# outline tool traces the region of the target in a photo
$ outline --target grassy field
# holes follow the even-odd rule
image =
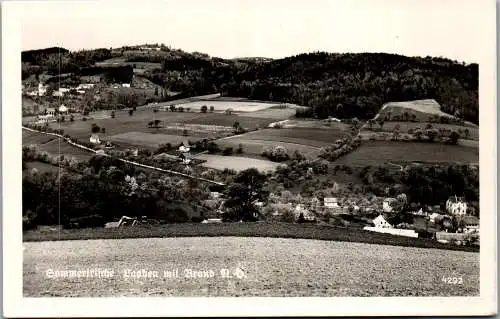
[[[478,141],[479,139],[479,127],[468,127],[457,125],[450,124],[430,123],[408,122],[396,122],[390,121],[392,122],[385,122],[382,131],[387,132],[393,132],[396,125],[400,125],[400,132],[405,133],[409,132],[407,130],[413,129],[420,128],[424,130],[427,124],[432,125],[432,128],[437,129],[443,128],[444,129],[449,129],[453,131],[468,129],[469,131],[469,135],[467,139]],[[379,126],[375,123],[373,126],[374,129],[379,130]],[[371,132],[365,128],[364,131]],[[462,138],[466,138],[462,134]]]
[[[173,145],[177,145],[183,142],[189,138],[179,135],[157,134],[146,133],[140,132],[135,132],[131,131],[131,132],[124,133],[111,136],[109,138],[112,142],[116,142],[118,143],[122,142],[131,145],[151,147],[157,148],[161,144],[169,143]],[[201,139],[192,136],[188,139],[193,142]]]
[[[182,107],[187,108],[188,106],[191,110],[200,111],[201,107],[205,105],[209,110],[212,105],[216,112],[223,112],[231,108],[234,112],[252,112],[267,109],[275,105],[278,105],[278,103],[274,104],[266,102],[260,102],[244,100],[240,101],[224,101],[212,99],[213,100],[207,100],[195,101],[182,104]]]
[[[201,166],[220,170],[224,170],[225,168],[232,169],[236,171],[241,171],[253,167],[263,172],[275,169],[279,164],[267,160],[235,156],[212,155],[206,154],[200,154],[195,157],[199,159],[206,160]]]
[[[300,144],[317,147],[321,147],[331,145],[338,139],[351,136],[346,132],[341,130],[309,128],[292,128],[274,129],[264,129],[228,138],[226,140],[236,139],[257,140],[262,140]]]
[[[69,157],[73,157],[78,160],[88,160],[95,154],[81,149],[71,145],[60,139],[56,139],[52,141],[38,146],[41,151],[45,151],[53,155],[63,155]]]
[[[368,165],[379,165],[388,162],[408,161],[439,162],[452,162],[475,163],[479,163],[479,152],[478,148],[448,145],[437,143],[419,143],[401,142],[376,141],[372,142],[365,142],[355,151],[342,157],[334,163],[336,164],[357,165],[365,166]]]
[[[194,117],[191,119],[183,121],[184,123],[189,124],[196,124],[211,125],[232,127],[235,122],[239,122],[242,127],[249,129],[255,129],[257,125],[261,128],[267,127],[271,123],[275,122],[275,119],[261,118],[254,117],[248,116],[242,116],[233,114],[231,115],[219,114],[221,113],[215,114],[208,113],[206,114],[198,114],[198,117]]]
[[[57,138],[49,135],[41,134],[25,130],[22,130],[22,144],[25,145],[31,145],[31,144],[35,145],[35,144],[39,145],[47,143]]]
[[[282,108],[269,108],[265,109],[252,112],[248,114],[247,115],[252,117],[268,119],[281,120],[287,119],[294,116],[296,111],[292,108],[280,109]]]
[[[253,157],[260,156],[264,149],[271,149],[277,146],[283,146],[291,156],[296,149],[304,155],[311,158],[317,157],[321,148],[308,145],[299,144],[274,141],[267,140],[247,139],[242,136],[238,136],[229,138],[217,140],[217,144],[223,148],[226,147],[233,147],[233,149],[238,148],[239,144],[242,144],[244,155],[245,156],[249,155]]]
[[[479,296],[479,253],[439,250],[298,239],[252,238],[227,237],[223,238],[162,238],[24,243],[23,276],[23,297],[50,297],[173,296]],[[52,274],[57,271],[96,269],[114,271],[112,278],[54,278]],[[143,270],[157,272],[158,277],[140,278],[127,276],[130,270],[137,271]],[[443,276],[463,277],[463,285],[452,285],[441,282]],[[189,270],[214,272],[211,278],[189,276]],[[227,269],[230,277],[221,275],[222,269]]]
[[[58,172],[60,167],[37,161],[31,161],[33,162],[28,162],[26,163],[27,169],[23,171],[23,176],[31,174],[32,169],[35,169],[41,174],[48,172]]]

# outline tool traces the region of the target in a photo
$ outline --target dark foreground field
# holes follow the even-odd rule
[[[78,241],[38,242],[24,243],[23,278],[23,296],[28,297],[69,297],[170,296],[224,296],[228,297],[245,296],[400,296],[479,296],[479,257],[478,253],[379,245],[299,239],[223,237],[207,238],[156,238]],[[86,273],[88,269],[108,270],[107,277],[84,276],[68,278],[60,275],[69,271]],[[452,284],[444,281],[443,277],[460,278],[460,283]]]
[[[77,229],[54,231],[47,231],[33,230],[23,233],[23,242],[38,241],[79,240],[90,239],[107,239],[173,237],[216,237],[223,236],[256,237],[299,238],[333,241],[356,242],[374,244],[455,250],[470,251],[479,251],[478,247],[468,247],[445,244],[430,240],[414,238],[371,232],[353,228],[300,224],[256,222],[258,223],[239,223],[205,224],[190,223],[180,224],[174,224],[146,227],[133,227],[108,229],[100,228]]]

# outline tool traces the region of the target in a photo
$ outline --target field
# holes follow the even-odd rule
[[[217,140],[217,144],[222,147],[220,148],[229,147],[238,148],[239,144],[242,144],[244,156],[250,155],[253,157],[260,156],[264,149],[271,149],[277,146],[281,146],[285,148],[291,154],[296,150],[300,152],[305,156],[313,158],[317,156],[320,152],[320,148],[312,146],[300,144],[281,142],[266,140],[259,140],[245,139],[243,135],[242,137],[236,136],[238,137]]]
[[[28,297],[56,296],[61,297],[155,296],[477,296],[479,292],[479,257],[478,253],[415,248],[297,239],[227,237],[223,238],[195,238],[163,238],[68,241],[24,243],[23,278],[23,296]],[[113,278],[52,278],[53,271],[83,270],[95,268],[113,270]],[[158,271],[156,278],[127,277],[128,270],[139,271]],[[445,284],[440,280],[444,276],[463,277],[463,285]],[[212,278],[187,277],[188,270],[213,272]],[[228,269],[231,279],[221,276],[221,269]]]
[[[157,148],[160,144],[164,144],[169,143],[173,145],[177,145],[183,142],[189,138],[187,137],[177,135],[159,134],[155,134],[139,132],[134,132],[132,131],[130,132],[109,136],[110,141],[118,143],[122,142],[133,145]],[[193,142],[201,139],[193,138],[192,136],[188,139]]]
[[[41,134],[25,130],[22,130],[22,144],[25,145],[37,144],[38,145],[45,144],[57,138],[49,135]]]
[[[258,126],[261,128],[267,127],[271,123],[276,122],[276,120],[274,119],[251,117],[251,113],[247,115],[243,116],[232,114],[233,115],[217,114],[203,114],[197,113],[198,117],[194,117],[191,119],[183,121],[184,123],[189,124],[196,124],[211,125],[232,127],[235,122],[239,122],[242,127],[249,129],[254,129]]]
[[[223,112],[230,108],[235,112],[252,112],[266,109],[279,104],[275,104],[267,102],[260,102],[244,100],[242,101],[231,101],[209,100],[203,100],[199,101],[195,101],[184,103],[181,106],[185,108],[191,108],[191,110],[199,111],[204,104],[209,110],[212,105],[216,112]]]
[[[227,138],[225,140],[239,139],[252,140],[262,140],[300,144],[317,147],[321,147],[331,145],[337,140],[345,137],[349,137],[350,133],[339,130],[329,129],[301,128],[292,128],[274,129],[264,129],[240,135]]]
[[[89,160],[94,154],[71,145],[64,141],[59,139],[55,139],[55,140],[38,146],[39,150],[47,152],[52,155],[63,155],[67,157],[73,157],[77,160],[81,161],[82,160]]]
[[[27,169],[23,171],[23,176],[27,175],[31,173],[32,169],[35,169],[41,174],[48,172],[56,172],[56,174],[59,170],[59,167],[45,163],[37,161],[31,161],[33,162],[28,162],[26,163]]]
[[[287,108],[283,109],[279,108],[267,108],[269,109],[265,109],[252,112],[247,115],[256,118],[260,118],[271,119],[280,120],[287,119],[295,115],[296,111],[292,108]]]
[[[455,125],[451,124],[431,123],[407,122],[396,122],[391,121],[389,122],[385,122],[383,126],[382,131],[387,132],[393,132],[396,125],[400,125],[400,133],[407,133],[409,129],[414,129],[418,128],[425,129],[426,125],[428,124],[432,125],[432,128],[437,129],[443,128],[444,129],[449,129],[453,131],[468,129],[469,131],[469,135],[467,139],[478,141],[479,139],[479,127],[474,127]],[[379,126],[375,123],[373,126],[374,129],[379,130]],[[370,132],[365,126],[365,132]]]
[[[479,163],[479,152],[478,148],[457,146],[435,143],[423,143],[391,142],[377,141],[375,142],[363,142],[361,146],[353,152],[342,157],[334,163],[339,164],[353,165],[357,166],[378,165],[389,162],[396,162],[400,161],[407,162],[417,161],[430,162],[452,162],[475,163]]]
[[[195,157],[207,161],[200,165],[202,166],[219,170],[222,170],[226,168],[235,170],[236,171],[241,171],[253,167],[263,172],[275,169],[279,164],[267,160],[250,158],[235,156],[212,155],[206,154],[200,154]]]

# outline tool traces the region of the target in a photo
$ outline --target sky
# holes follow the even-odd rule
[[[177,49],[207,53],[212,56],[227,58],[248,56],[278,58],[306,52],[321,51],[342,53],[349,52],[380,52],[395,53],[410,56],[441,56],[468,63],[477,62],[480,58],[484,30],[491,11],[495,9],[488,1],[468,0],[311,0],[307,1],[261,0],[154,0],[130,1],[102,0],[98,1],[82,1],[26,2],[13,4],[19,17],[21,28],[23,50],[60,46],[71,50],[116,47],[149,43],[163,43]]]

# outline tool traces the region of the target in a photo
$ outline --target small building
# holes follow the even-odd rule
[[[90,143],[96,144],[100,144],[100,140],[98,134],[92,134],[90,138]]]
[[[51,116],[55,116],[56,110],[55,108],[47,108],[46,111],[46,115]]]
[[[335,208],[339,207],[337,198],[332,198],[334,197],[329,198],[325,197],[324,200],[324,206],[327,208]]]
[[[479,220],[477,217],[473,216],[467,216],[463,217],[464,232],[468,233],[473,232],[478,232],[479,230]]]
[[[396,202],[398,200],[394,198],[386,198],[383,203],[383,207],[382,208],[384,212],[392,212],[393,210],[392,203]]]
[[[385,220],[385,218],[381,215],[380,215],[377,217],[372,221],[375,227],[378,228],[393,228],[393,226]]]
[[[435,223],[436,222],[436,218],[442,217],[441,216],[441,215],[437,213],[433,213],[429,216],[429,220],[431,223]]]
[[[305,221],[311,222],[316,220],[316,218],[310,211],[306,209],[300,204],[298,204],[295,209],[294,212],[295,218],[296,220],[300,217],[301,213]]]
[[[63,103],[59,108],[59,113],[66,114],[67,114],[69,110],[68,109]]]
[[[130,83],[124,83],[123,82],[122,87],[126,88],[130,88],[131,87]]]
[[[446,209],[449,214],[458,216],[462,216],[466,215],[467,211],[467,204],[464,199],[465,198],[454,196],[452,196],[447,200],[446,205]]]
[[[223,195],[219,192],[210,192],[210,197],[213,199],[218,199]]]

